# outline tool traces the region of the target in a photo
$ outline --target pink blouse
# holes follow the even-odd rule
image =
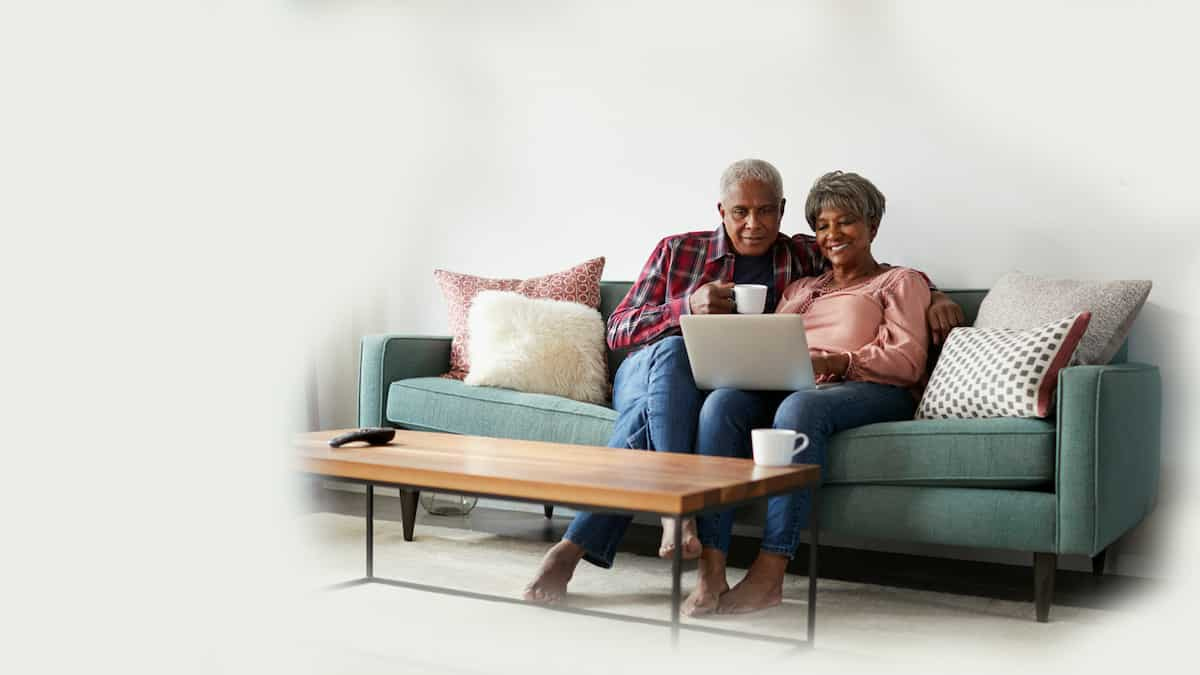
[[[861,283],[835,290],[822,290],[822,285],[832,280],[832,271],[817,277],[804,277],[790,284],[783,294],[776,313],[800,313],[805,317],[806,335],[811,353],[849,353],[850,362],[845,379],[909,387],[917,386],[924,378],[929,339],[926,314],[931,298],[928,282],[919,272],[909,268],[894,267]]]

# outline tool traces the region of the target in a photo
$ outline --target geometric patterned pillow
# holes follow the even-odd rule
[[[600,298],[599,284],[605,264],[605,258],[599,257],[584,262],[567,270],[529,279],[495,279],[451,272],[439,269],[434,274],[447,305],[450,331],[452,336],[450,359],[450,371],[444,376],[461,380],[470,372],[468,314],[475,296],[485,290],[513,291],[530,298],[541,298],[580,303],[594,309],[599,308]]]
[[[1050,414],[1059,371],[1067,365],[1091,319],[1090,312],[1081,312],[1029,330],[986,328],[956,328],[950,332],[915,415],[916,419],[941,418],[1044,417]]]

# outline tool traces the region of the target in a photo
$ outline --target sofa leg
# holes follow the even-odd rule
[[[546,504],[543,506],[545,518],[548,519],[552,518],[553,514],[554,506],[549,504]]]
[[[1102,576],[1105,570],[1105,566],[1108,549],[1106,548],[1097,554],[1095,557],[1091,558],[1093,574],[1096,576]]]
[[[419,490],[412,490],[400,489],[403,535],[405,541],[412,542],[419,494]]]
[[[1034,590],[1037,621],[1043,623],[1048,622],[1049,611],[1052,603],[1057,562],[1057,555],[1052,553],[1034,553]]]

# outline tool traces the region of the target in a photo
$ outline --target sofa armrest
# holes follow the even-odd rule
[[[392,383],[398,380],[416,377],[438,376],[448,371],[451,338],[439,336],[415,336],[386,334],[364,336],[361,343],[358,408],[358,424],[363,427],[376,426],[388,426],[386,419],[386,408],[388,392]]]
[[[1161,381],[1158,367],[1146,364],[1129,363],[1119,365],[1071,367],[1061,370],[1058,381],[1056,485],[1058,553],[1095,555],[1140,521],[1153,509],[1158,489],[1161,446]]]

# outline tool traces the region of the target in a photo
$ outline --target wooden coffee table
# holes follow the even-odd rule
[[[375,576],[373,568],[374,486],[400,487],[405,541],[411,541],[418,491],[426,488],[440,492],[569,507],[573,509],[630,515],[642,513],[680,520],[814,485],[819,477],[819,466],[761,467],[746,459],[726,458],[399,430],[390,445],[374,447],[357,444],[336,449],[328,447],[328,440],[348,430],[333,430],[299,435],[295,444],[299,452],[299,470],[308,474],[366,485],[366,575],[335,586],[342,588],[370,582],[497,601],[519,603],[517,599],[429,586]],[[800,641],[691,625],[687,628],[812,646],[815,634],[818,534],[818,490],[814,490],[810,517],[809,578],[807,640]],[[682,553],[682,527],[675,527],[675,553],[672,565],[672,605],[670,622],[637,619],[645,623],[670,626],[672,642],[677,643],[680,624]],[[596,616],[630,619],[617,614],[549,605],[551,609]]]

